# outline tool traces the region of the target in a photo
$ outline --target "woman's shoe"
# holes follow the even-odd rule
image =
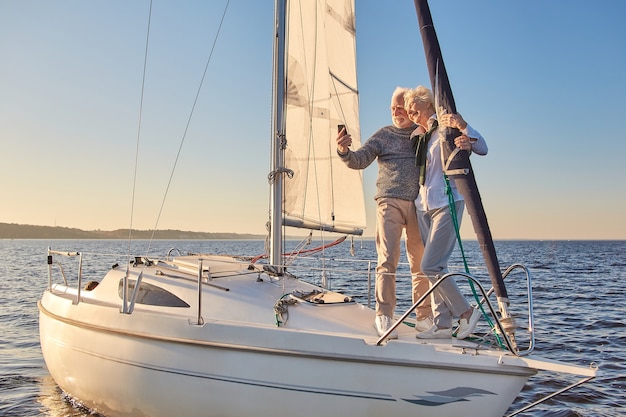
[[[459,325],[457,331],[456,338],[460,340],[464,339],[470,335],[473,331],[477,324],[481,316],[481,314],[479,310],[475,308],[472,308],[472,313],[469,319],[459,319]]]
[[[439,328],[433,324],[428,330],[421,332],[417,333],[416,337],[420,339],[444,339],[452,337],[452,328]]]

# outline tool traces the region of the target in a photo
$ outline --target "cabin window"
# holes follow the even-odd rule
[[[189,307],[191,306],[175,295],[168,291],[155,285],[143,282],[141,282],[135,303],[140,304],[169,307]],[[130,298],[134,290],[136,284],[136,280],[128,280],[128,297]],[[123,279],[121,279],[118,288],[118,294],[121,299],[123,296]]]

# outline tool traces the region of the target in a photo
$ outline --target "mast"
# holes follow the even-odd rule
[[[270,263],[280,272],[282,255],[285,251],[283,237],[285,227],[298,227],[312,230],[361,235],[366,222],[361,172],[347,168],[336,154],[337,124],[347,125],[355,147],[360,146],[360,135],[356,59],[356,32],[354,0],[275,0],[272,144],[271,149]]]
[[[455,148],[454,140],[460,133],[458,129],[446,128],[444,133],[445,137],[444,155],[448,165],[447,175],[453,179],[458,190],[462,194],[476,234],[496,296],[505,327],[509,335],[513,337],[514,325],[508,309],[509,303],[507,291],[503,280],[492,237],[469,157],[469,152],[462,151],[452,155],[451,162],[449,159]],[[437,112],[444,111],[448,113],[457,113],[456,108],[439,44],[432,20],[427,0],[414,0],[416,10],[433,93],[436,98]]]
[[[286,144],[285,140],[286,76],[286,14],[287,0],[275,0],[275,31],[273,53],[273,96],[272,100],[273,110],[271,156],[271,178],[270,263],[278,268],[282,273],[282,256],[283,250],[282,243],[283,181],[284,152]]]

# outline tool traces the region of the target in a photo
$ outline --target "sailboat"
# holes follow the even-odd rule
[[[275,0],[273,138],[271,184],[270,248],[266,256],[249,257],[169,252],[158,258],[130,255],[125,265],[114,265],[101,280],[85,281],[82,253],[48,249],[48,285],[39,302],[41,347],[47,368],[59,387],[83,406],[104,416],[262,416],[294,414],[303,417],[326,415],[359,416],[503,416],[531,377],[542,371],[575,375],[583,379],[559,391],[569,390],[595,377],[597,370],[546,359],[533,355],[532,310],[529,315],[529,346],[525,349],[512,341],[509,328],[501,323],[501,314],[492,305],[489,292],[470,274],[454,273],[443,278],[462,277],[472,281],[483,297],[481,302],[494,324],[493,335],[462,340],[422,340],[415,338],[410,309],[396,317],[393,330],[399,334],[397,340],[378,335],[373,327],[375,311],[348,294],[330,290],[328,285],[308,282],[306,272],[298,273],[284,245],[284,228],[297,227],[351,235],[361,235],[365,222],[361,173],[347,169],[336,155],[334,141],[339,123],[347,125],[357,148],[360,142],[355,46],[355,0]],[[67,276],[61,264],[74,259],[78,264],[76,276]],[[521,267],[531,281],[528,269],[515,264],[502,275]]]

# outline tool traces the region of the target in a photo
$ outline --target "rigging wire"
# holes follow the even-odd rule
[[[316,196],[317,206],[317,215],[321,225],[322,219],[320,200],[321,202],[317,159],[316,154],[313,126],[313,111],[316,99],[315,95],[317,79],[317,71],[312,71],[313,76],[311,80],[310,89],[307,93],[309,100],[308,104],[309,126],[308,149],[307,161],[313,161],[314,179],[314,191]],[[325,288],[327,286],[325,275],[326,267],[326,259],[324,255],[321,257],[322,269],[322,283]],[[318,49],[318,42],[314,42],[313,60],[312,64],[315,69],[317,65]],[[324,252],[324,244],[326,235],[322,227],[320,229],[320,235],[322,242],[322,252]],[[320,18],[317,12],[318,8],[316,3],[315,23],[314,27],[317,28],[318,26],[317,20]],[[302,12],[302,7],[300,7],[299,14],[299,19],[301,26],[304,19]],[[307,55],[305,52],[304,56],[305,60],[304,65],[306,70],[309,64],[306,60]],[[306,204],[306,198],[308,187],[308,181],[304,193],[305,197],[304,199]],[[334,195],[332,184],[330,188],[331,195]],[[303,45],[303,50],[306,50],[305,45]],[[331,197],[331,203],[335,198]],[[311,168],[307,168],[307,177],[308,171]],[[306,208],[303,206],[303,213]]]
[[[148,53],[150,34],[152,11],[152,0],[151,0],[149,7],[147,27],[145,46],[143,71],[140,98],[136,145],[133,180],[131,202],[130,220],[128,238],[128,256],[130,261],[134,211],[135,197],[137,179],[139,148],[140,143],[144,98],[145,89],[146,73]]]
[[[315,89],[317,71],[312,71],[313,77],[308,84],[309,64],[307,60],[307,46],[303,38],[298,39],[300,44],[298,48],[304,51],[302,64],[304,76],[304,89],[306,90],[307,104],[306,112],[308,115],[308,136],[306,161],[316,161],[311,157],[312,151],[314,154],[313,141],[313,133],[312,129],[313,125],[313,119],[312,110],[314,106],[314,98],[313,96]],[[304,190],[301,191],[303,195],[302,216],[303,218],[306,207],[307,197],[309,194],[309,182],[305,180],[304,185]],[[298,1],[298,21],[300,25],[300,32],[305,33],[301,23],[306,20],[302,8],[302,3]],[[313,54],[314,62],[311,64],[315,65],[315,59],[317,55],[317,41],[313,46],[314,49]],[[308,180],[309,174],[310,165],[306,165],[306,172],[302,172]],[[286,236],[286,226],[283,226],[283,236]],[[283,204],[285,203],[286,193],[283,193]],[[319,203],[318,205],[318,219],[322,217],[319,212]],[[296,23],[290,18],[289,25]],[[316,21],[318,17],[317,13],[313,17]],[[319,202],[319,190],[317,200]],[[287,67],[287,74],[289,74],[289,70]],[[288,39],[288,41],[293,41],[293,39]],[[313,179],[317,179],[317,174]],[[317,167],[314,163],[313,168]],[[317,22],[314,26],[317,27]]]
[[[161,204],[149,241],[146,253],[149,253],[160,219],[165,203],[173,178],[178,162],[187,134],[202,88],[217,42],[229,6],[230,0],[228,0],[226,3],[210,52],[196,94],[182,137],[179,146],[172,168],[170,175],[163,197]],[[147,55],[147,47],[146,49],[146,57]]]

